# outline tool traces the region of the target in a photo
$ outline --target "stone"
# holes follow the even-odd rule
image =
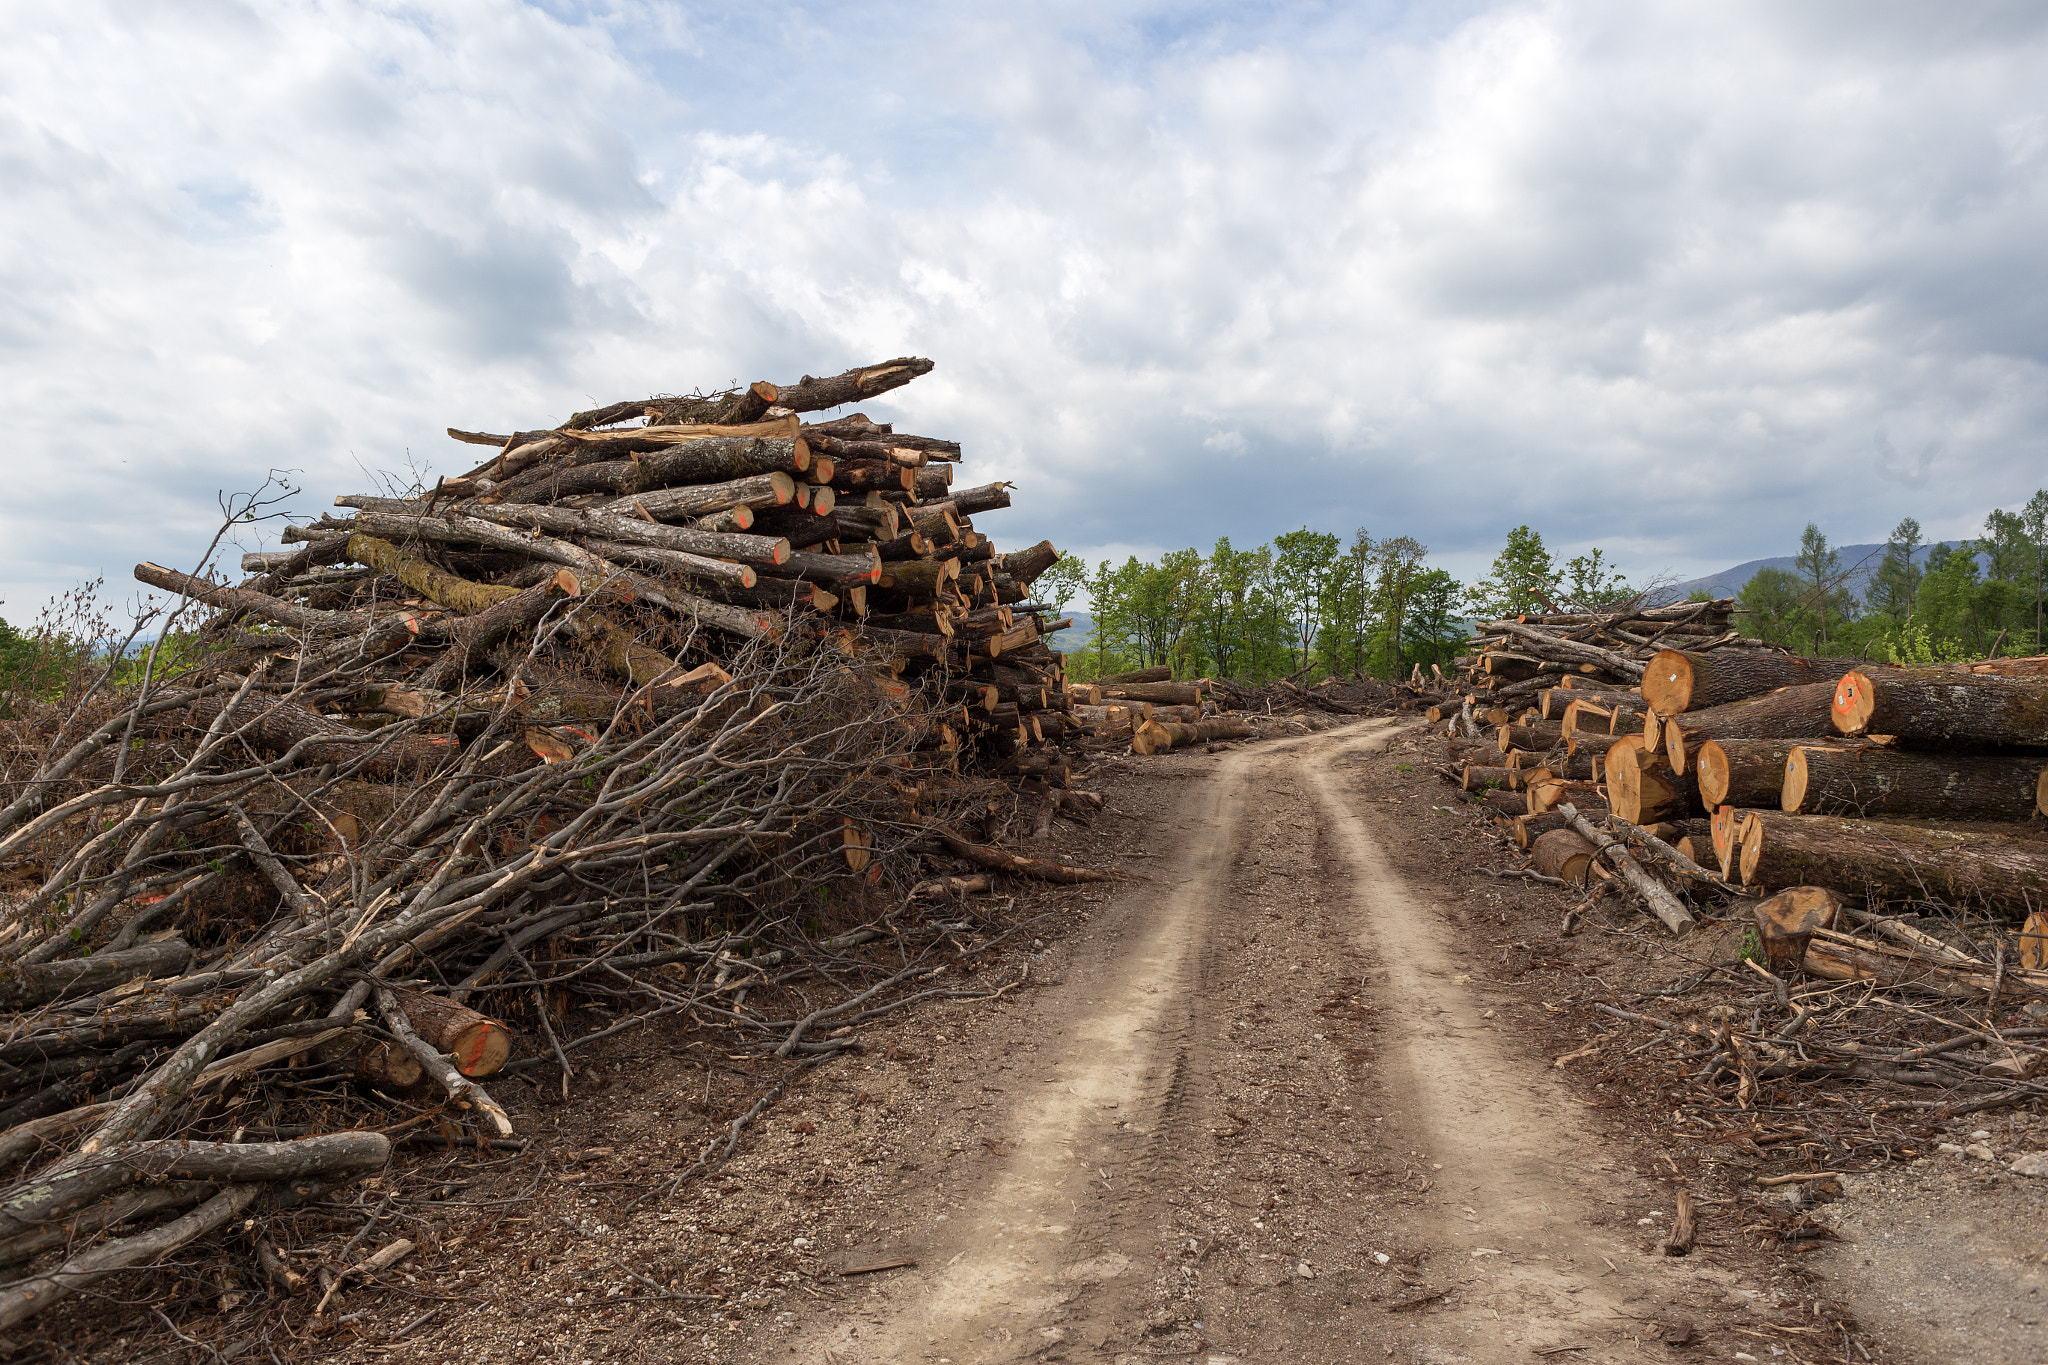
[[[2048,1177],[2048,1152],[2031,1152],[2017,1155],[2013,1160],[2009,1168],[2015,1174],[2033,1177]]]

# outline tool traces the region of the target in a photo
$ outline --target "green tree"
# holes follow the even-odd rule
[[[1356,678],[1365,675],[1377,622],[1372,569],[1377,547],[1366,529],[1355,530],[1351,544],[1336,558],[1324,587],[1317,653],[1331,674],[1345,672]]]
[[[1802,586],[1803,604],[1813,629],[1812,648],[1816,654],[1825,654],[1833,634],[1838,634],[1840,626],[1853,616],[1854,602],[1845,587],[1847,575],[1841,568],[1839,552],[1831,547],[1826,536],[1815,523],[1809,522],[1802,533],[1800,549],[1795,557],[1796,570]]]
[[[1757,571],[1743,587],[1738,595],[1743,608],[1750,617],[1755,635],[1770,644],[1786,648],[1796,648],[1806,631],[1808,618],[1800,579],[1789,571],[1771,565]]]
[[[1397,676],[1406,671],[1404,628],[1411,612],[1415,579],[1428,548],[1410,536],[1383,538],[1373,546],[1374,594],[1382,629],[1382,638],[1375,658],[1382,660],[1387,676]]]
[[[1636,594],[1629,584],[1605,559],[1602,549],[1593,546],[1589,554],[1575,557],[1567,562],[1561,586],[1563,600],[1560,604],[1573,611],[1594,612],[1623,603]]]
[[[1433,568],[1419,572],[1412,585],[1411,602],[1411,638],[1418,646],[1427,645],[1432,663],[1441,665],[1447,646],[1454,649],[1465,638],[1465,625],[1456,615],[1464,589],[1445,569]]]
[[[2034,613],[2034,653],[2044,652],[2044,587],[2048,587],[2048,488],[2035,492],[2020,513],[2022,527],[2032,546],[2030,567]]]
[[[1882,558],[1865,594],[1866,606],[1872,611],[1902,623],[1911,618],[1923,570],[1913,561],[1922,540],[1922,530],[1916,519],[1907,516],[1898,524],[1887,541]]]
[[[1558,588],[1558,573],[1540,535],[1525,524],[1509,532],[1504,549],[1496,556],[1488,576],[1471,585],[1467,596],[1473,611],[1483,621],[1554,609]]]
[[[1318,631],[1324,587],[1341,548],[1337,536],[1303,528],[1275,537],[1272,578],[1277,603],[1289,625],[1289,646],[1296,674],[1305,670]]]
[[[1050,605],[1056,614],[1064,615],[1069,604],[1086,589],[1087,572],[1085,563],[1074,556],[1063,556],[1039,576],[1032,588],[1038,599]]]
[[[1255,677],[1259,656],[1260,625],[1265,615],[1260,589],[1270,575],[1272,555],[1267,546],[1245,551],[1234,550],[1228,537],[1219,538],[1203,566],[1204,593],[1203,642],[1217,676]]]

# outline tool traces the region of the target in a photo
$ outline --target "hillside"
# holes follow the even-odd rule
[[[1797,573],[1796,556],[1787,555],[1748,561],[1711,575],[1677,584],[1660,594],[1671,600],[1681,599],[1701,588],[1715,598],[1737,595],[1757,572],[1768,567]],[[1837,546],[1841,564],[1851,571],[1846,587],[1860,599],[1883,556],[1885,544],[1877,543]],[[1924,566],[1935,547],[1927,544],[1914,553],[1914,562]],[[1951,549],[1961,548],[1967,542],[1952,541],[1944,543]]]

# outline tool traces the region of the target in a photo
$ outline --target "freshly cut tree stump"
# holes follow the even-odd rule
[[[2019,916],[2048,901],[2048,842],[1951,826],[1753,811],[1740,834],[1739,868],[1742,884],[1767,889],[1816,884],[1881,905],[1931,901]]]
[[[1835,929],[1841,903],[1834,892],[1825,887],[1801,886],[1782,891],[1757,904],[1754,914],[1758,933],[1771,969],[1782,974],[1798,968],[1816,929]]]
[[[1663,648],[1646,665],[1640,690],[1649,709],[1667,718],[1692,710],[1703,710],[1786,687],[1836,682],[1845,672],[1863,665],[1859,659],[1806,658],[1767,650],[1719,650],[1700,654]]]
[[[1708,810],[1717,810],[1725,805],[1737,807],[1774,806],[1781,798],[1787,763],[1794,749],[1812,740],[1770,739],[1710,739],[1699,744],[1692,765],[1700,798]]]
[[[1848,735],[1881,734],[1919,743],[1959,742],[1978,748],[2002,746],[2048,746],[2048,678],[1986,675],[1930,670],[1852,669],[1841,676],[1832,696],[1831,719],[1835,730]]]
[[[1782,780],[1781,806],[1786,812],[1812,814],[1850,814],[1862,817],[1923,817],[1970,821],[2023,821],[2043,810],[2044,796],[2048,796],[2048,766],[2041,757],[1970,756],[1908,751],[1876,746],[1850,748],[1798,745],[1789,750]]]
[[[511,1037],[502,1024],[446,998],[400,988],[388,989],[418,1036],[440,1051],[453,1057],[462,1076],[473,1078],[494,1075],[510,1055]]]
[[[1530,849],[1532,860],[1537,869],[1546,875],[1559,878],[1569,883],[1583,880],[1597,850],[1574,829],[1567,826],[1553,829],[1537,837]]]

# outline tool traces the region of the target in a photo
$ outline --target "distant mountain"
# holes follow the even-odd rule
[[[1659,595],[1667,600],[1682,600],[1701,588],[1714,598],[1735,597],[1757,572],[1769,566],[1797,574],[1796,557],[1788,555],[1749,561],[1711,575],[1663,589]],[[1845,587],[1860,600],[1883,557],[1885,544],[1833,546],[1839,555],[1839,562],[1849,573]],[[1935,547],[1927,544],[1915,551],[1914,562],[1924,566]],[[1966,542],[1944,542],[1951,549],[1960,549]]]

